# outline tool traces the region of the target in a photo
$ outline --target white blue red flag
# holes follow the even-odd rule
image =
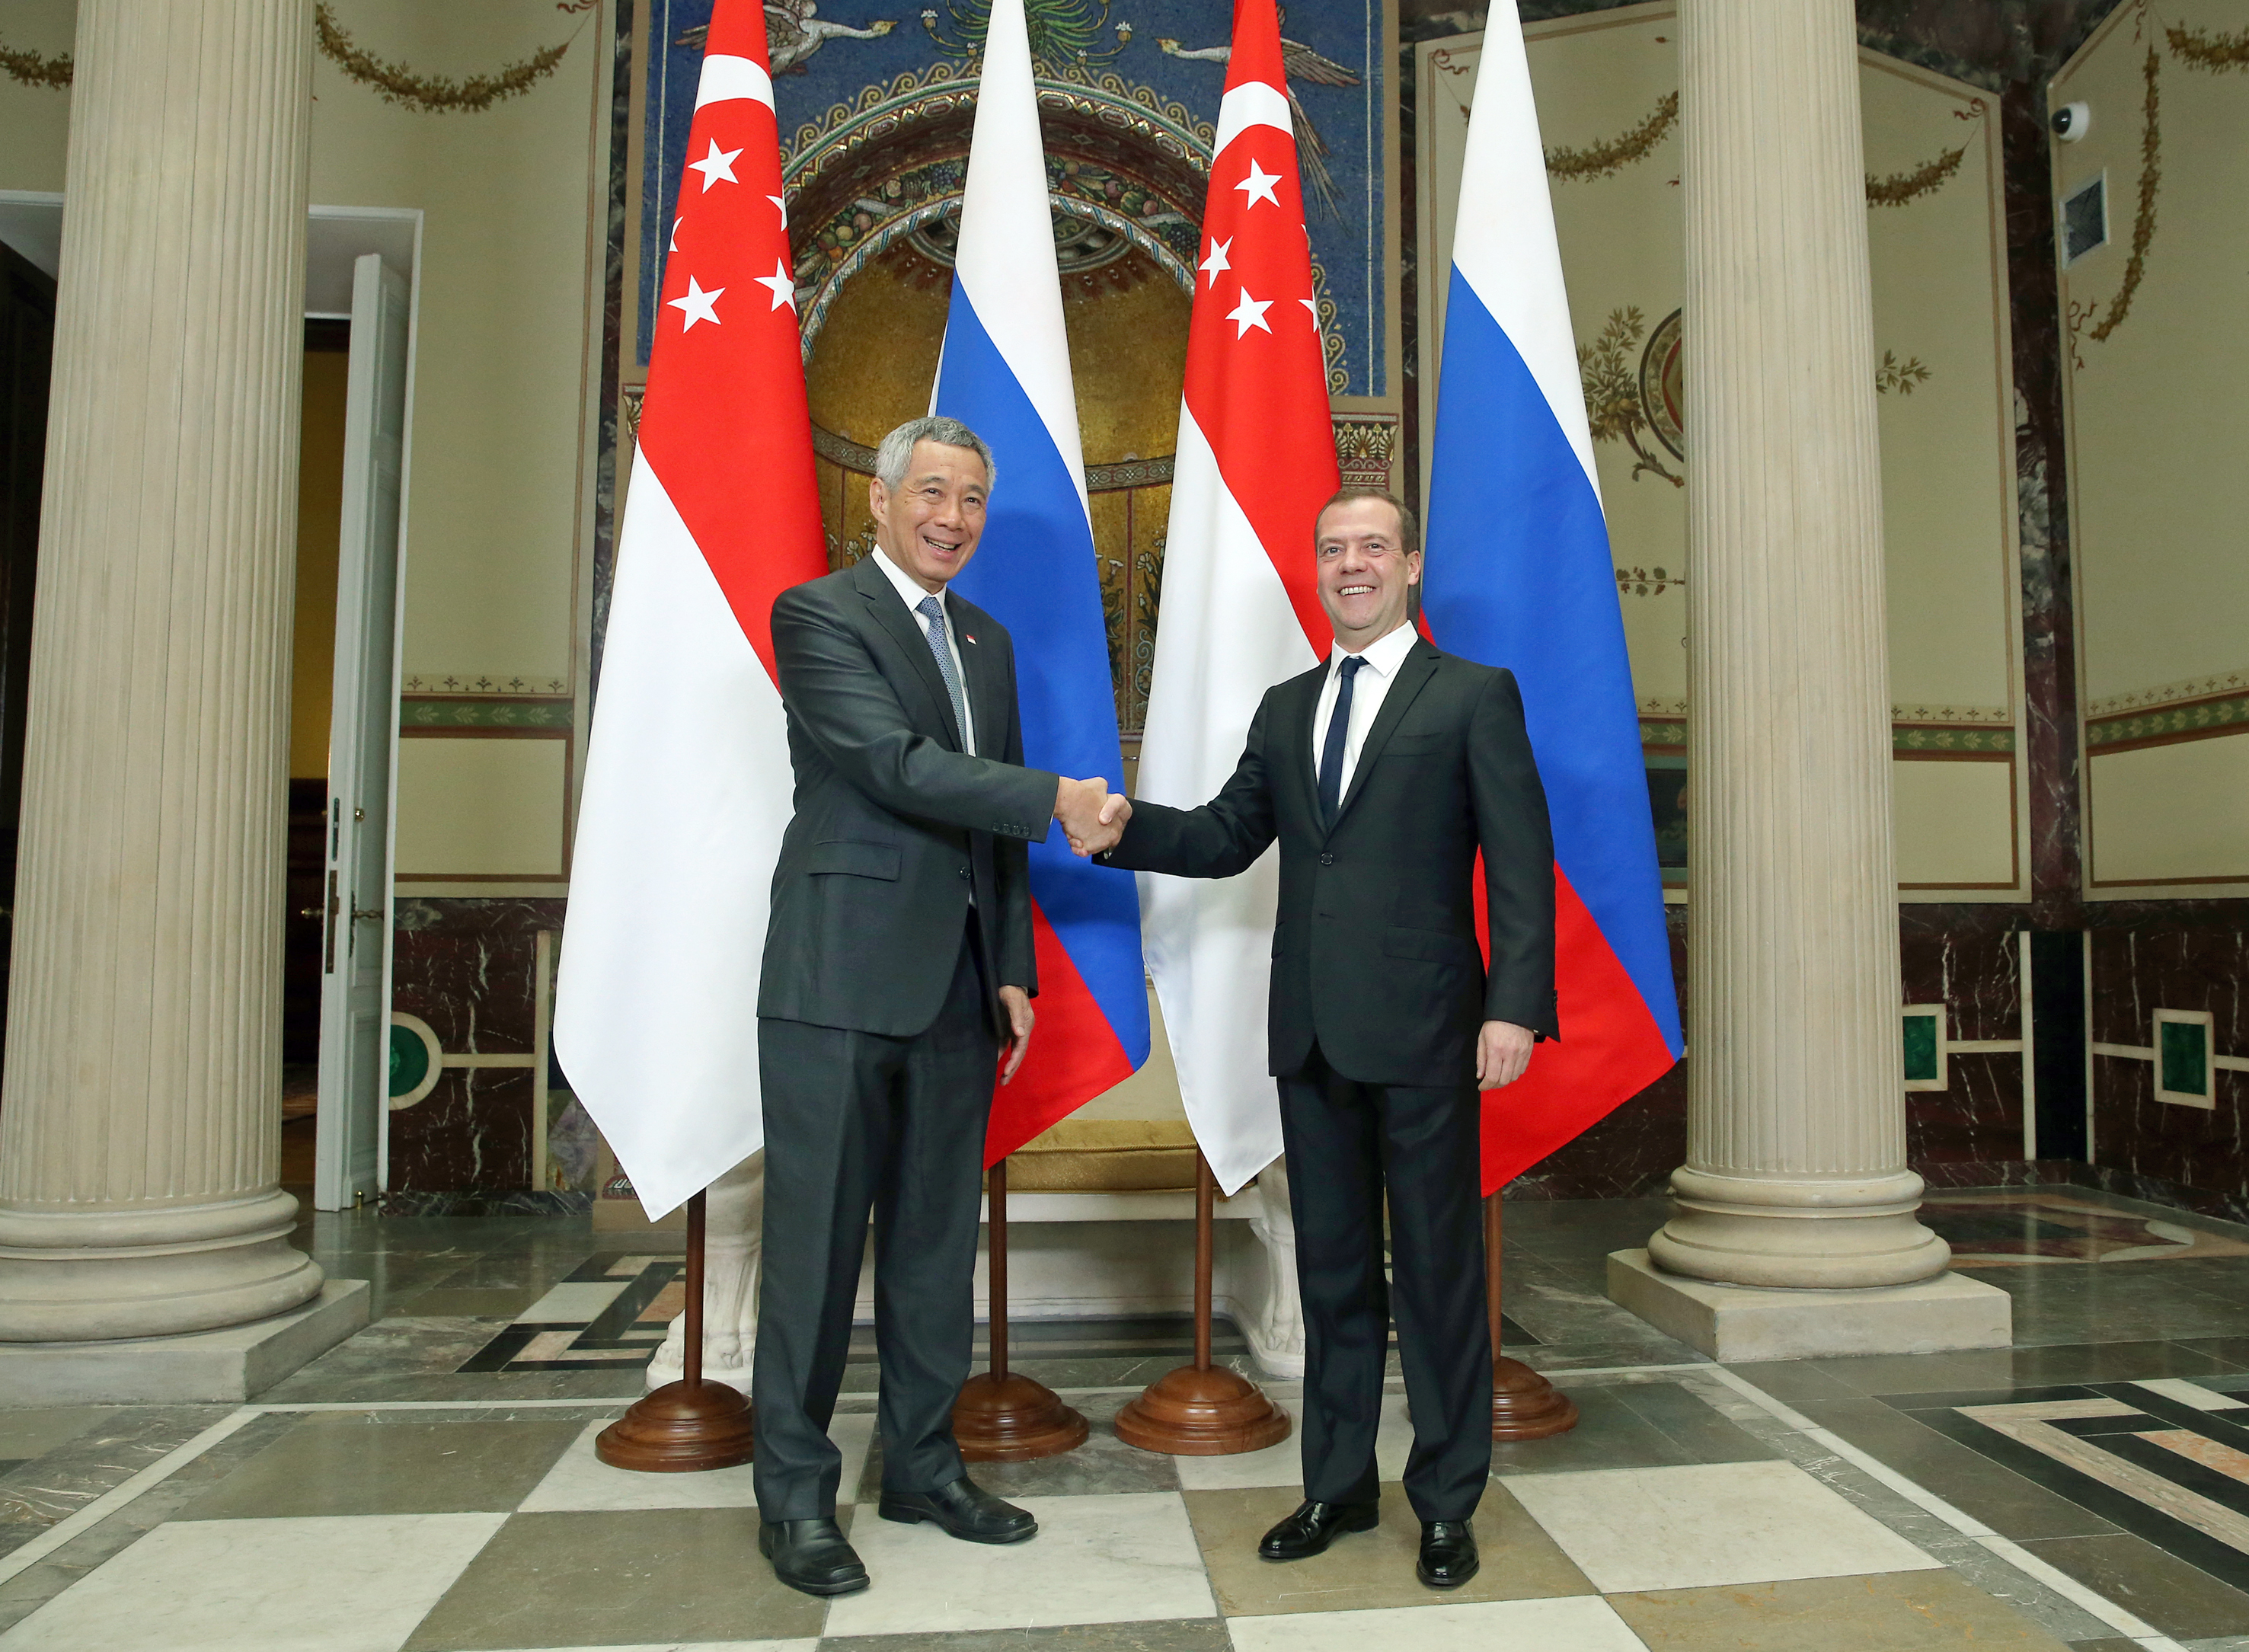
[[[1312,547],[1317,513],[1338,488],[1338,473],[1275,0],[1236,0],[1228,78],[1219,113],[1186,360],[1159,626],[1138,781],[1140,797],[1191,809],[1217,794],[1234,771],[1256,709],[1270,685],[1309,670],[1329,651],[1332,633],[1317,596]],[[1240,878],[1212,881],[1142,875],[1150,972],[1157,986],[1189,1122],[1221,1187],[1229,1196],[1282,1153],[1277,1095],[1269,1071],[1266,1008],[1278,888],[1278,855],[1270,851]]]
[[[1513,671],[1551,813],[1555,844],[1559,1042],[1540,1044],[1523,1078],[1484,1099],[1483,1182],[1492,1193],[1664,1074],[1683,1051],[1627,651],[1576,354],[1526,55],[1514,0],[1497,0],[1489,11],[1467,142],[1444,334],[1427,512],[1424,614],[1431,638],[1447,651]]]
[[[575,843],[554,1025],[556,1054],[651,1218],[660,1217],[762,1146],[755,1013],[773,870],[793,808],[785,716],[774,675],[769,615],[780,591],[828,570],[794,297],[764,12],[758,0],[717,0],[705,47],[619,545]]]
[[[1118,729],[1065,330],[1033,69],[1021,0],[994,0],[987,36],[946,336],[932,411],[962,420],[993,448],[997,475],[978,553],[953,586],[1006,625],[1013,640],[1026,763],[1075,778],[1104,775],[1113,790],[1124,789]],[[1059,829],[1028,850],[1039,991],[1030,1057],[995,1098],[987,1134],[987,1163],[994,1163],[1137,1070],[1148,1057],[1150,1030],[1137,894],[1131,875],[1073,857]]]

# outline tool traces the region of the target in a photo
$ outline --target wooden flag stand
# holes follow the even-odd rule
[[[596,1438],[598,1460],[618,1469],[655,1472],[686,1472],[732,1467],[751,1461],[754,1452],[751,1402],[726,1383],[705,1382],[702,1376],[705,1194],[698,1190],[687,1203],[683,1378],[645,1394]]]
[[[1499,1442],[1547,1438],[1574,1428],[1578,1421],[1578,1408],[1544,1376],[1502,1353],[1502,1216],[1500,1194],[1496,1192],[1485,1200],[1485,1241],[1487,1254],[1488,1309],[1493,1360],[1492,1438]]]
[[[1007,1251],[1007,1160],[1003,1158],[987,1172],[990,1370],[968,1379],[956,1400],[953,1414],[953,1432],[963,1459],[969,1462],[1018,1462],[1046,1457],[1072,1450],[1089,1436],[1087,1421],[1044,1385],[1008,1369]]]
[[[1117,1435],[1131,1446],[1171,1455],[1228,1455],[1265,1449],[1286,1439],[1292,1426],[1288,1414],[1273,1404],[1256,1385],[1230,1368],[1214,1366],[1211,1355],[1215,1179],[1199,1149],[1197,1158],[1194,1328],[1194,1364],[1173,1370],[1120,1410],[1114,1424]]]

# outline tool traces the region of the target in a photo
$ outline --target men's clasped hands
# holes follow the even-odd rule
[[[1098,776],[1085,780],[1060,779],[1053,818],[1062,825],[1072,852],[1083,858],[1116,847],[1131,815],[1131,805],[1123,794],[1109,792],[1106,781]]]

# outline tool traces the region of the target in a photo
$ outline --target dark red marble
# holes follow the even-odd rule
[[[428,1022],[447,1053],[528,1054],[536,1049],[535,937],[562,929],[565,901],[554,898],[403,898],[395,905],[393,1008]],[[424,1100],[390,1114],[390,1188],[400,1193],[521,1188],[528,1186],[533,1077],[527,1069],[450,1070]]]
[[[430,1093],[412,1107],[390,1113],[389,1184],[394,1194],[528,1189],[533,1076],[527,1069],[452,1069],[446,1071]]]

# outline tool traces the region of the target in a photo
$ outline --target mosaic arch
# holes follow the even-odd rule
[[[947,266],[957,227],[974,111],[974,82],[942,62],[920,77],[910,72],[887,88],[870,87],[856,107],[840,107],[796,133],[784,176],[789,193],[798,299],[808,359],[844,283],[901,240],[934,265]],[[1057,244],[1064,278],[1090,274],[1135,247],[1187,292],[1193,289],[1212,129],[1182,107],[1106,75],[1100,80],[1042,80],[1040,96]]]

